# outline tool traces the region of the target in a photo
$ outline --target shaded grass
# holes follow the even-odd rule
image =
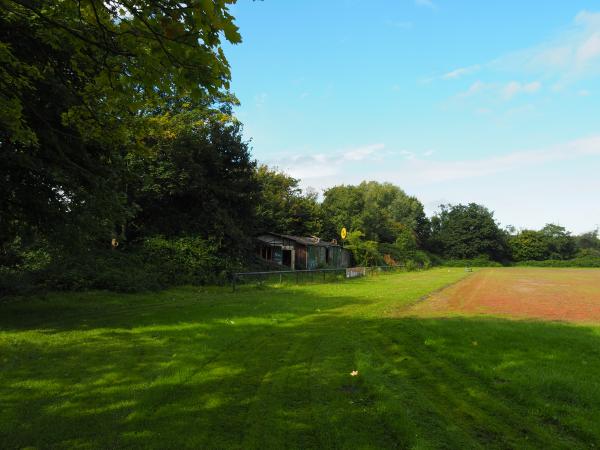
[[[336,284],[285,287],[245,288],[235,293],[219,288],[183,288],[147,295],[122,295],[101,293],[52,295],[0,306],[0,442],[3,448],[33,447],[46,448],[507,448],[589,448],[600,443],[600,381],[600,333],[598,328],[551,323],[478,318],[417,319],[391,317],[392,311],[465,276],[463,269],[441,269],[424,272],[396,274]],[[357,378],[348,374],[358,369]]]

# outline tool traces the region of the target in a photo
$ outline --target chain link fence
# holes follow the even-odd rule
[[[241,286],[253,285],[257,286],[268,285],[300,284],[315,283],[340,282],[348,279],[369,276],[373,276],[405,270],[404,265],[398,265],[394,266],[382,266],[360,267],[332,269],[297,270],[275,271],[251,272],[243,272],[233,273],[231,281],[232,290],[234,291]]]

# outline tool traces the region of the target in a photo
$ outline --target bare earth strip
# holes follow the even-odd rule
[[[433,316],[462,315],[489,315],[519,318],[531,318],[582,323],[600,323],[600,269],[506,268],[495,268],[493,269],[480,269],[471,276],[435,294],[403,311],[402,315]]]

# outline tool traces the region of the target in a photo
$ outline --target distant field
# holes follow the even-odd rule
[[[471,315],[475,314],[494,315],[518,318],[529,318],[587,323],[600,323],[600,269],[509,268],[481,269],[467,279],[431,296],[427,301],[421,302],[408,310],[412,313],[427,316],[458,314]]]
[[[462,269],[439,269],[416,273],[403,273],[330,284],[231,289],[187,287],[153,294],[125,295],[103,293],[55,294],[0,306],[0,448],[191,448],[218,449],[345,448],[570,448],[592,448],[600,443],[600,326],[459,315],[451,308],[434,310],[438,317],[406,317],[399,312],[424,307],[444,292],[424,300],[427,295],[452,284],[446,292],[460,292],[461,286],[487,286],[485,282],[516,293],[514,285],[534,288],[522,291],[521,300],[526,303],[553,283],[560,285],[555,298],[574,292],[595,293],[594,272],[589,283],[563,285],[576,274],[589,281],[585,272],[562,270],[549,275],[537,269],[481,270],[469,275]]]

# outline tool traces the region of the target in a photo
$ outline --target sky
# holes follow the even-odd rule
[[[244,126],[244,137],[250,140],[254,158],[300,179],[302,187],[321,191],[337,184],[356,184],[363,180],[391,182],[422,201],[428,214],[434,213],[440,204],[477,202],[490,208],[501,225],[537,229],[548,223],[557,223],[576,233],[592,230],[600,224],[600,1],[568,0],[505,0],[501,2],[454,0],[268,0],[260,1],[240,0],[231,8],[244,42],[224,49],[232,70],[231,88],[242,104],[234,111]]]

